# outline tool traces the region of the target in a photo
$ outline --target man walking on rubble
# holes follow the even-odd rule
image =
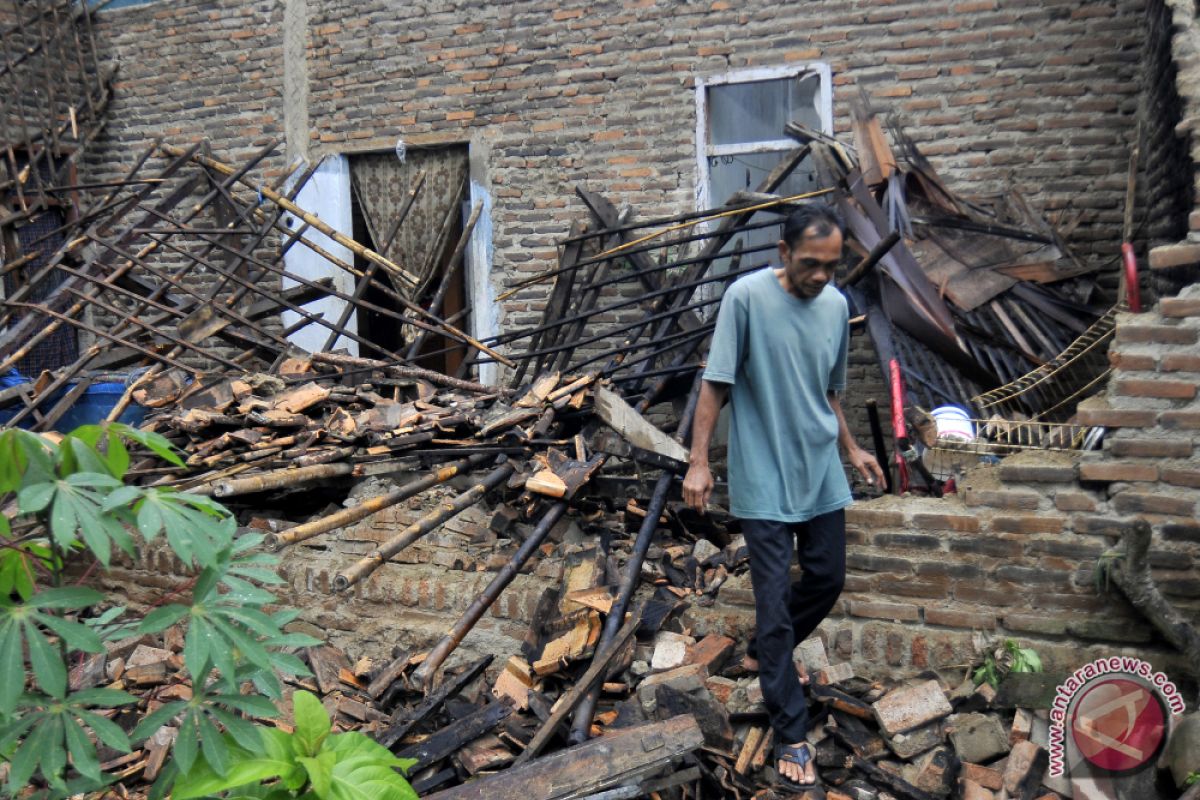
[[[845,508],[852,498],[837,451],[840,443],[849,463],[872,485],[883,485],[883,476],[877,460],[857,445],[846,425],[838,395],[845,387],[849,335],[847,302],[831,283],[842,253],[844,225],[830,207],[811,203],[787,217],[778,249],[782,266],[752,273],[731,284],[722,299],[694,421],[689,469],[682,486],[685,502],[703,512],[714,486],[708,463],[709,442],[725,396],[731,396],[728,474],[732,513],[740,519],[748,548],[756,611],[756,632],[747,649],[747,667],[757,660],[764,700],[775,732],[777,769],[786,788],[800,790],[816,785],[812,746],[805,741],[809,718],[802,680],[793,661],[793,646],[808,637],[832,608],[843,587],[845,572]],[[789,570],[796,538],[803,578],[789,586]]]

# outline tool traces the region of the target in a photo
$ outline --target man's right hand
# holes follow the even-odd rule
[[[705,511],[714,486],[714,482],[708,464],[692,464],[689,468],[682,485],[683,498],[687,505],[702,513]]]

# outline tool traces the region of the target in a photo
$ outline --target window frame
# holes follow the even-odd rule
[[[815,105],[822,122],[822,133],[833,135],[832,70],[827,62],[815,61],[800,64],[742,69],[709,76],[696,76],[695,83],[697,180],[695,194],[697,211],[702,211],[713,207],[710,185],[711,181],[710,157],[784,151],[793,149],[797,144],[787,137],[776,140],[718,145],[708,144],[709,120],[708,89],[714,86],[795,78],[808,74],[816,74],[820,81]]]

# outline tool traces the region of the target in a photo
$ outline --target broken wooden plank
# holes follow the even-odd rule
[[[414,709],[399,709],[392,717],[388,728],[376,738],[384,746],[389,748],[406,735],[413,727],[431,714],[449,698],[457,694],[470,683],[477,678],[492,661],[494,656],[488,655],[475,662],[458,675],[444,683]]]
[[[675,759],[700,747],[704,738],[696,721],[689,716],[679,716],[660,722],[648,723],[616,732],[522,765],[517,765],[494,775],[430,795],[427,800],[561,800],[581,796],[638,779]]]
[[[419,769],[433,764],[449,755],[457,752],[466,745],[493,729],[512,712],[512,707],[505,703],[495,702],[486,705],[441,729],[423,741],[397,751],[397,757],[417,759],[413,769]]]
[[[685,447],[647,421],[617,394],[603,386],[596,386],[595,391],[594,407],[597,415],[611,428],[636,447],[685,463],[689,461],[689,452]]]

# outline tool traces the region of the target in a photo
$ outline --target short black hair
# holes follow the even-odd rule
[[[845,223],[835,209],[828,205],[818,202],[804,204],[787,217],[782,227],[782,238],[789,248],[794,247],[803,240],[807,231],[813,227],[816,238],[823,238],[832,234],[835,229],[845,238]]]

